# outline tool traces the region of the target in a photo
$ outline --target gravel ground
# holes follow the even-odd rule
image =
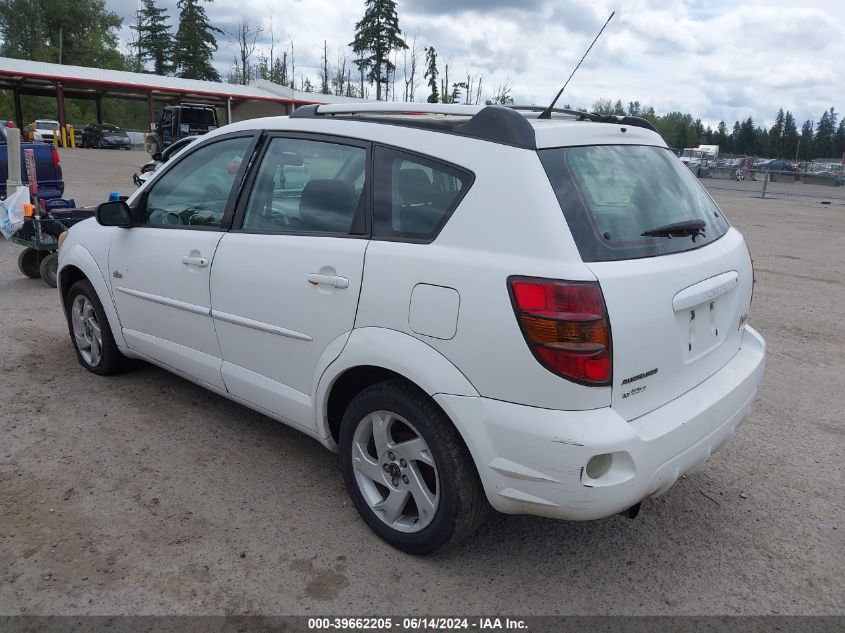
[[[516,614],[845,614],[845,485],[841,458],[845,455],[845,425],[841,411],[845,365],[845,226],[845,201],[831,188],[804,186],[773,201],[750,197],[756,186],[712,190],[730,218],[745,233],[756,261],[757,280],[751,320],[769,342],[767,374],[752,414],[735,439],[699,473],[681,480],[663,497],[646,501],[636,521],[617,516],[589,523],[566,523],[530,517],[501,517],[486,524],[471,543],[425,558],[410,557],[388,547],[368,531],[347,499],[334,455],[300,434],[156,368],[145,365],[122,377],[98,378],[76,364],[55,291],[18,273],[15,262],[20,247],[0,239],[0,614],[461,614],[498,612]],[[131,191],[131,172],[147,159],[144,153],[66,149],[63,160],[69,195],[92,204],[112,190]],[[89,171],[90,187],[79,188]]]

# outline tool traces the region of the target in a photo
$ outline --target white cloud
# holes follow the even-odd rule
[[[407,37],[417,34],[419,42],[436,47],[440,59],[450,62],[450,79],[464,73],[468,64],[474,74],[484,73],[489,90],[510,77],[518,102],[546,104],[556,92],[611,11],[618,12],[560,101],[586,107],[601,97],[652,104],[659,113],[674,110],[690,112],[710,124],[752,117],[759,123],[770,124],[778,107],[791,109],[799,121],[817,117],[829,106],[845,109],[845,67],[841,44],[845,39],[845,1],[823,0],[799,3],[780,0],[709,0],[596,0],[589,2],[570,0],[398,0],[400,23]],[[352,40],[354,24],[363,15],[364,0],[217,0],[204,6],[215,25],[224,30],[233,26],[243,15],[264,25],[264,48],[268,47],[271,15],[278,46],[287,46],[290,37],[295,41],[297,71],[316,77],[324,39],[328,41],[330,61]],[[235,49],[223,36],[215,62],[223,75],[231,65]],[[136,4],[135,0],[106,0],[129,23]],[[160,0],[175,21],[177,0]],[[124,41],[131,39],[126,27],[121,34]]]

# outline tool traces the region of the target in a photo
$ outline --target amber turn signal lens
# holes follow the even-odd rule
[[[611,384],[612,372],[611,330],[608,316],[600,286],[595,282],[573,282],[524,277],[510,277],[509,282],[513,306],[524,337],[535,358],[550,371],[562,377],[593,386],[605,386]]]

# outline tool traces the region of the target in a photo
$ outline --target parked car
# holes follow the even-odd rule
[[[793,173],[797,171],[796,165],[786,160],[780,159],[771,159],[760,163],[756,167],[757,170],[762,171],[768,171],[770,180],[774,181],[785,172]]]
[[[96,221],[81,222],[63,236],[59,266],[60,294],[78,360],[86,370],[103,375],[120,371],[127,357],[144,359],[287,424],[337,451],[346,487],[363,521],[387,542],[409,553],[423,553],[470,535],[491,506],[501,512],[581,521],[637,511],[642,499],[665,492],[681,475],[698,468],[727,442],[748,414],[764,369],[765,341],[748,323],[754,276],[745,240],[647,121],[630,117],[588,121],[581,115],[556,114],[549,120],[500,106],[414,105],[412,114],[401,104],[305,106],[290,116],[239,122],[209,134],[185,150],[126,201],[100,204]]]
[[[36,175],[38,187],[38,197],[47,200],[61,198],[64,192],[64,183],[59,154],[54,146],[43,143],[27,143],[21,142],[21,180],[28,185],[28,176],[25,165],[25,149],[33,149],[36,168]],[[8,174],[8,151],[6,137],[6,127],[5,123],[0,123],[0,197],[5,197]]]
[[[60,132],[60,124],[57,120],[38,119],[34,121],[33,128],[34,134],[37,134],[36,139],[40,136],[42,141],[45,142],[53,143],[54,139],[54,133]]]
[[[89,125],[82,130],[77,141],[81,147],[122,149],[131,150],[131,141],[127,133],[119,127],[108,123],[102,124],[93,124]]]
[[[143,165],[138,172],[133,174],[133,182],[139,187],[145,182],[164,164],[173,156],[186,147],[198,137],[194,136],[189,136],[178,140],[169,146],[161,152],[153,154],[152,159]]]

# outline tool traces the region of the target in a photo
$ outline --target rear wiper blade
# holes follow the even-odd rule
[[[641,233],[641,236],[648,237],[678,237],[689,236],[694,237],[703,233],[707,223],[703,220],[689,220],[660,226],[649,229]]]

